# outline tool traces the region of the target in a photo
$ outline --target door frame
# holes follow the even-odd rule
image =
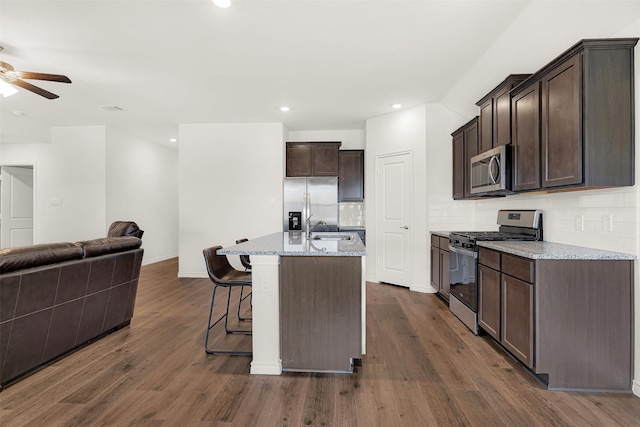
[[[411,213],[411,224],[409,224],[408,237],[411,243],[414,238],[414,224],[416,220],[414,217],[414,205],[413,200],[415,167],[414,154],[414,150],[409,149],[399,151],[383,153],[375,155],[374,171],[374,215],[376,242],[375,253],[376,251],[375,268],[376,281],[380,283],[379,265],[377,259],[382,249],[382,242],[378,242],[377,236],[378,232],[378,190],[381,185],[378,167],[381,159],[409,154],[412,168],[412,175],[409,184],[410,190],[409,199],[409,209]],[[413,256],[414,246],[410,244],[411,252],[408,261],[407,259],[409,284],[408,289],[412,290],[414,286],[414,271]]]
[[[38,211],[37,198],[37,160],[32,162],[16,162],[0,163],[0,172],[2,167],[31,167],[33,176],[33,195],[32,193],[33,201],[33,244],[38,244],[39,242],[37,236],[37,215]],[[0,196],[1,198],[1,191]]]

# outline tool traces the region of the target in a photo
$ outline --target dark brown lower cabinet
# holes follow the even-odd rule
[[[502,273],[502,334],[501,343],[524,364],[532,369],[533,366],[533,284],[525,282]]]
[[[439,291],[449,301],[450,293],[450,285],[449,270],[450,252],[441,248],[439,251],[441,271],[441,279]]]
[[[482,264],[478,264],[478,322],[480,327],[500,343],[516,357],[529,368],[533,368],[533,284],[516,278]],[[530,276],[533,262],[522,258],[518,258],[508,255],[502,255],[505,259],[505,269],[519,276]],[[489,251],[482,249],[480,256],[480,261],[500,268],[500,254],[494,251]],[[493,259],[487,260],[490,255]],[[494,263],[497,255],[497,264]]]
[[[431,245],[431,284],[435,289],[440,290],[441,284],[441,259],[439,246],[435,246]],[[436,241],[437,243],[437,236]]]
[[[499,341],[501,338],[501,287],[500,272],[483,265],[478,265],[478,323],[485,331],[495,339]]]
[[[361,314],[362,300],[362,262],[360,257],[306,256],[301,257],[283,256],[280,261],[280,308],[281,354],[283,370],[294,371],[338,372],[352,371],[352,359],[362,359],[362,318]]]
[[[448,238],[443,237],[431,234],[431,283],[434,288],[438,290],[438,293],[448,301],[450,296],[449,263],[450,257],[450,253],[448,250]]]
[[[631,391],[633,372],[633,260],[530,259],[480,247],[478,262],[478,325],[548,385],[549,389],[564,390]]]

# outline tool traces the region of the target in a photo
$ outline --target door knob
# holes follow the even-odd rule
[[[403,226],[399,227],[406,230],[407,230],[410,228],[406,225]]]

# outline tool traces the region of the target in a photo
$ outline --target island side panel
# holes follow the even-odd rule
[[[536,373],[549,374],[549,389],[584,389],[608,391],[627,391],[631,389],[632,374],[633,310],[633,261],[619,260],[539,260],[537,267],[536,290],[537,296]]]
[[[351,358],[360,359],[362,354],[362,319],[361,315],[362,299],[362,264],[361,257],[306,256],[298,257],[283,256],[280,263],[280,306],[281,356],[283,370],[302,371],[351,371]]]

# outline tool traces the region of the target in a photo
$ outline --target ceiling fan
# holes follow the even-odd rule
[[[68,77],[63,75],[42,73],[21,71],[15,71],[12,65],[4,62],[0,61],[0,79],[10,84],[27,90],[49,99],[57,99],[59,96],[25,81],[21,79],[41,80],[65,83],[71,83],[71,81]],[[2,51],[4,47],[0,46],[0,51]]]

